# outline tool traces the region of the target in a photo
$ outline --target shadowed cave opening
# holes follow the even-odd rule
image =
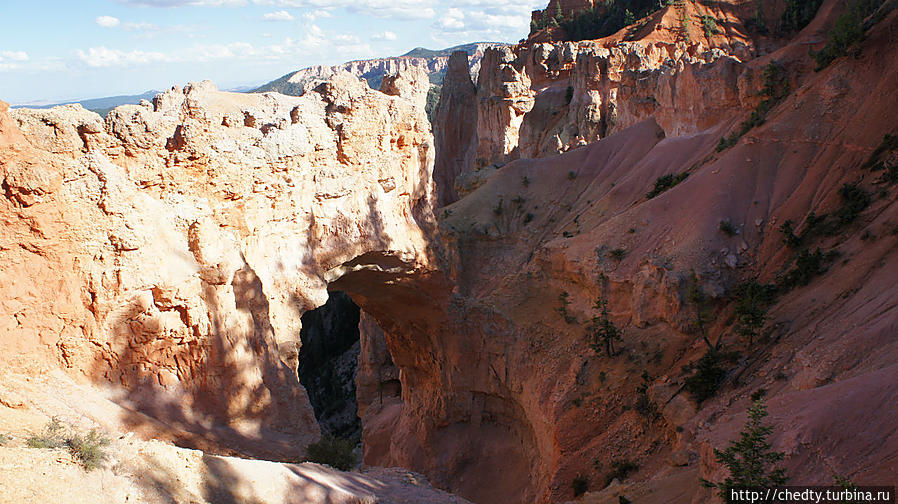
[[[326,304],[316,309],[308,311],[302,315],[301,342],[298,371],[300,381],[307,391],[316,418],[323,432],[358,442],[361,438],[361,422],[358,415],[358,406],[356,396],[356,378],[360,348],[360,309],[345,292],[335,291],[330,293]]]

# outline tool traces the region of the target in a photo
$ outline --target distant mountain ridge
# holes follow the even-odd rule
[[[155,96],[162,92],[157,90],[151,90],[140,94],[134,95],[121,95],[81,100],[77,100],[44,104],[24,104],[20,106],[24,107],[38,109],[44,109],[51,108],[56,106],[72,104],[80,104],[86,109],[95,112],[104,117],[109,111],[118,106],[128,104],[138,104],[142,100],[147,100],[152,101]]]
[[[479,42],[475,43],[465,44],[439,50],[433,50],[422,47],[417,47],[399,57],[427,58],[448,57],[454,52],[461,50],[467,52],[469,56],[473,56],[477,52],[482,50],[484,45],[488,46],[497,45],[507,45],[509,44],[498,43]]]
[[[480,66],[480,61],[486,48],[496,46],[504,46],[509,44],[490,42],[479,42],[456,46],[439,50],[434,50],[418,47],[400,56],[352,61],[332,66],[319,65],[306,68],[287,74],[256,89],[251,92],[279,92],[283,94],[297,96],[303,94],[307,85],[327,78],[342,70],[365,79],[371,87],[377,89],[385,75],[391,75],[411,67],[422,67],[430,76],[431,82],[436,85],[440,85],[447,68],[449,56],[455,51],[464,50],[470,57],[469,63],[472,74],[475,78]]]

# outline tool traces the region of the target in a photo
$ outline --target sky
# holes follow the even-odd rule
[[[516,42],[527,35],[531,10],[545,8],[546,0],[69,0],[0,0],[0,99],[15,104],[71,100],[140,93],[206,79],[214,81],[222,90],[264,83],[296,70],[314,65],[400,55],[418,46],[439,49],[470,42]]]

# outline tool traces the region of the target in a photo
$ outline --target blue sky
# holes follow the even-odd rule
[[[528,33],[530,10],[544,7],[548,0],[133,0],[27,1],[0,0],[0,99],[14,104],[45,100],[56,101],[138,93],[211,78],[221,89],[263,83],[309,65],[334,64],[351,60],[400,55],[417,46],[437,49],[468,42],[487,41],[516,42]]]

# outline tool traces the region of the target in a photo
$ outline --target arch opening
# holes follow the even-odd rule
[[[347,294],[339,291],[330,292],[327,303],[303,314],[300,336],[302,343],[299,353],[298,377],[307,392],[316,418],[323,432],[334,436],[353,440],[359,442],[361,438],[361,424],[356,396],[356,378],[360,348],[359,331],[360,309]]]

